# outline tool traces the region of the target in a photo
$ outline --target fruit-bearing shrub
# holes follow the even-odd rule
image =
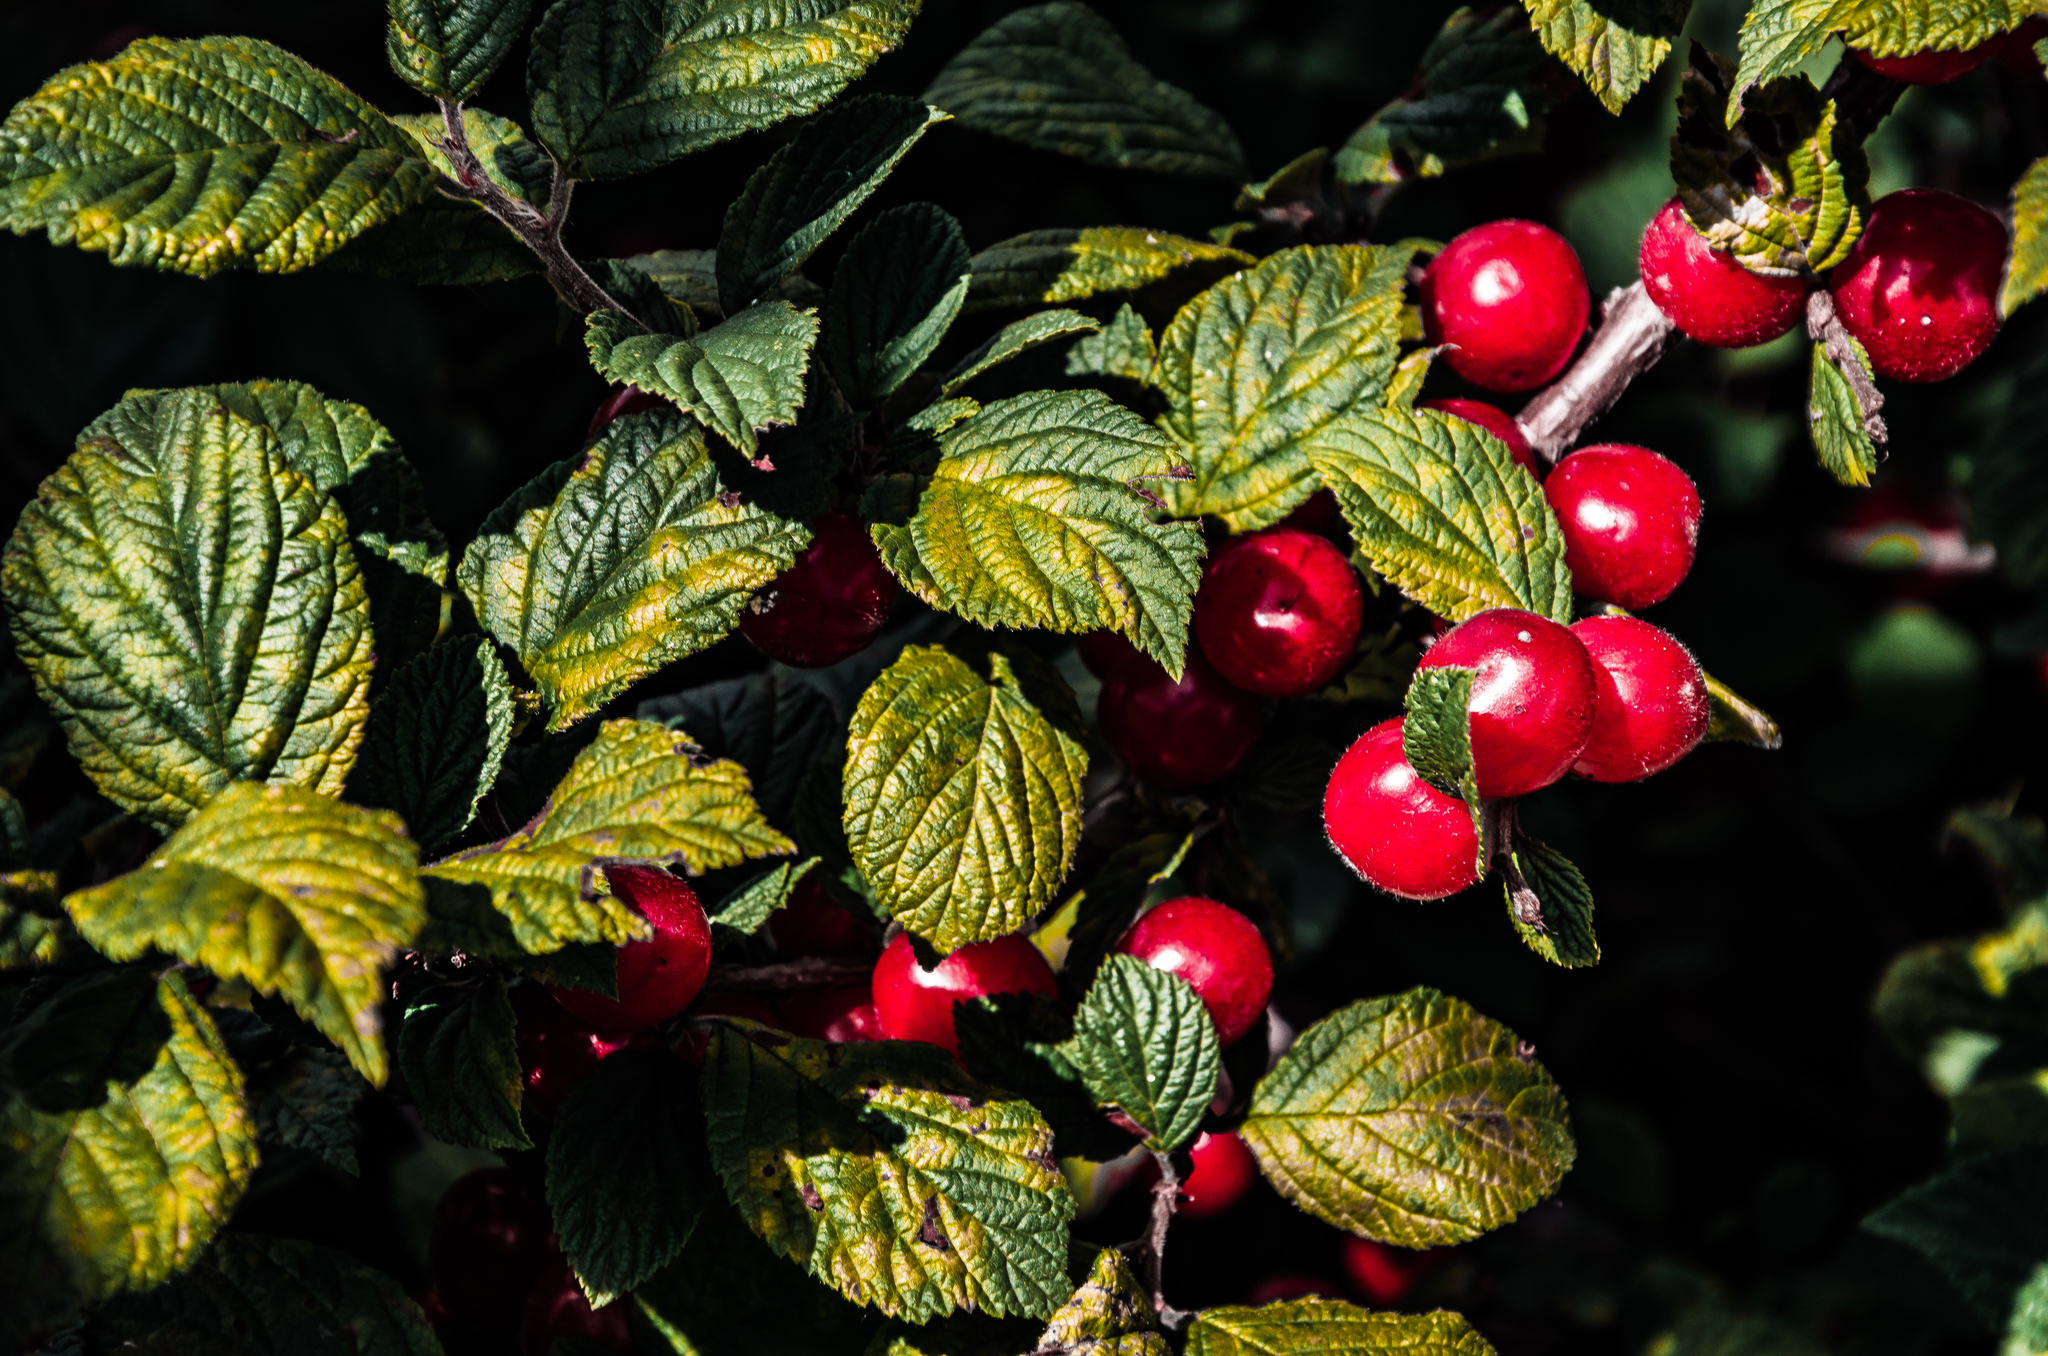
[[[1632,1250],[1552,1200],[1566,1179],[1637,1202],[1664,1189],[1652,1132],[1614,1108],[1643,1067],[1553,1075],[1537,1042],[1429,979],[1417,928],[1488,956],[1490,993],[1592,979],[1603,862],[1641,849],[1594,818],[1651,814],[1710,742],[1695,788],[1762,778],[1780,726],[1711,673],[1745,624],[1833,635],[1826,606],[1761,568],[1735,619],[1685,604],[1702,546],[1732,528],[1753,552],[1823,549],[1900,578],[1908,679],[1852,681],[1913,704],[1957,643],[1934,600],[1992,560],[1943,497],[1879,475],[1901,400],[1908,463],[1986,425],[1973,526],[2021,587],[2048,577],[2048,406],[2038,360],[1914,406],[1911,392],[2040,338],[2020,308],[2048,283],[2048,159],[1988,174],[1959,149],[1989,119],[2048,145],[2042,17],[2024,0],[1796,0],[1627,6],[1541,0],[1435,14],[1409,80],[1335,151],[1312,149],[1257,183],[1226,120],[1147,68],[1149,36],[1071,0],[1014,9],[934,58],[921,94],[887,92],[916,0],[388,0],[387,58],[415,97],[385,110],[263,36],[116,36],[18,102],[0,127],[0,217],[13,232],[168,274],[343,272],[468,296],[519,288],[557,363],[609,392],[463,543],[435,524],[460,470],[409,459],[377,412],[277,370],[129,390],[83,427],[19,513],[0,564],[10,664],[0,709],[0,1345],[53,1352],[862,1352],[875,1356],[1593,1351],[2046,1350],[2048,845],[2012,799],[1957,812],[2008,909],[1997,929],[1907,952],[1878,988],[1882,1027],[1955,1106],[1949,1165],[1926,1143],[1878,1175],[1889,1194],[1830,1273],[1738,1295],[1693,1267],[1783,1242],[1726,1214],[1690,1262],[1663,1255],[1603,1291]],[[746,172],[705,247],[596,256],[565,236],[573,202],[730,141]],[[1767,490],[1658,441],[1675,424],[1771,423],[1867,506],[1785,548],[1723,514]],[[1024,234],[975,241],[946,207],[883,190],[937,147],[1087,182]],[[1628,110],[1669,143],[1579,198],[1642,228],[1582,259],[1587,210],[1546,221],[1514,168]],[[1206,235],[1095,218],[1120,175],[1224,186]],[[1940,183],[1914,184],[1906,89],[1944,116]],[[1734,1054],[1695,1031],[1693,1097],[1751,1096]],[[1806,361],[1796,416],[1739,414],[1745,386]],[[1360,52],[1411,20],[1338,5]],[[2040,617],[2007,626],[2011,653],[2048,651]],[[1320,1271],[1271,1239],[1327,1234]],[[1361,921],[1338,957],[1321,897]],[[1638,983],[1684,983],[1681,948]],[[1871,1130],[1814,1090],[1841,1136]]]

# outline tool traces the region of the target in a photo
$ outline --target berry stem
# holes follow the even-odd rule
[[[1807,330],[1809,338],[1824,346],[1825,356],[1841,373],[1851,388],[1862,416],[1862,426],[1882,457],[1887,449],[1888,430],[1882,412],[1885,399],[1876,386],[1866,360],[1838,316],[1831,292],[1824,288],[1816,288],[1807,296]]]
[[[1534,451],[1550,464],[1577,440],[1583,430],[1614,406],[1633,379],[1657,363],[1674,328],[1638,281],[1610,293],[1602,309],[1601,322],[1579,357],[1552,383],[1538,392],[1516,418]]]
[[[1136,1251],[1142,1281],[1146,1288],[1159,1322],[1168,1329],[1177,1329],[1188,1315],[1167,1306],[1163,1293],[1163,1259],[1166,1237],[1171,1218],[1177,1207],[1182,1178],[1168,1155],[1154,1151],[1153,1155],[1159,1175],[1153,1186],[1150,1213],[1145,1233],[1132,1243],[1124,1245],[1126,1251]]]
[[[861,984],[871,979],[872,963],[816,957],[810,957],[760,966],[715,964],[710,967],[701,992],[707,995],[716,992],[787,993]]]

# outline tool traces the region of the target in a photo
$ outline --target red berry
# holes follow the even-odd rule
[[[1507,446],[1515,463],[1527,469],[1540,480],[1544,472],[1523,431],[1513,416],[1486,402],[1463,398],[1446,398],[1423,403],[1419,408],[1438,411],[1470,423],[1492,434]]]
[[[1315,491],[1275,526],[1311,532],[1338,541],[1348,538],[1349,528],[1334,493],[1326,487]]]
[[[1419,1280],[1443,1261],[1450,1249],[1440,1248],[1413,1251],[1354,1236],[1345,1236],[1342,1245],[1342,1258],[1345,1271],[1358,1290],[1375,1304],[1386,1307],[1399,1303]]]
[[[2038,15],[2029,18],[2016,29],[1997,40],[1997,59],[2009,69],[2023,76],[2039,80],[2047,73],[2034,49],[2035,43],[2048,38],[2048,16]]]
[[[522,1066],[526,1101],[548,1113],[555,1112],[569,1093],[589,1076],[600,1061],[630,1043],[635,1033],[609,1034],[594,1029],[575,1018],[541,986],[526,983],[515,989],[511,997],[516,1017],[516,1045]]]
[[[1363,589],[1345,554],[1323,537],[1297,529],[1273,528],[1232,539],[1209,558],[1193,607],[1193,629],[1205,659],[1231,684],[1251,692],[1274,697],[1301,697],[1320,690],[1336,679],[1353,656],[1363,621]]]
[[[1983,353],[1999,330],[1998,295],[2008,247],[2005,228],[1994,214],[1951,193],[1914,189],[1891,193],[1874,204],[1867,226],[1847,259],[1831,272],[1830,283],[1836,311],[1843,324],[1867,350],[1877,375],[1910,382],[1936,382],[1956,375]]]
[[[1702,505],[1692,480],[1674,462],[1645,448],[1624,444],[1602,444],[1581,449],[1562,459],[1544,484],[1544,493],[1561,524],[1576,593],[1635,611],[1667,598],[1687,576],[1694,560]]]
[[[1106,681],[1125,665],[1134,660],[1150,663],[1146,656],[1121,635],[1110,630],[1098,630],[1080,634],[1075,641],[1075,649],[1084,666],[1097,678]]]
[[[1201,998],[1224,1046],[1231,1045],[1249,1030],[1264,1010],[1271,993],[1273,974],[1270,954],[1255,925],[1235,909],[1212,899],[1190,896],[1164,902],[1142,915],[1118,941],[1114,950],[1143,960],[1152,968],[1174,974],[1187,981]]]
[[[959,948],[928,972],[920,967],[906,934],[899,934],[883,951],[873,971],[872,991],[875,1013],[882,1033],[887,1039],[923,1041],[959,1054],[959,1040],[954,1028],[954,1005],[958,1002],[992,994],[1021,992],[1055,997],[1058,983],[1043,955],[1023,936],[1014,934]]]
[[[615,1301],[593,1312],[572,1271],[565,1265],[546,1278],[527,1303],[520,1326],[522,1356],[548,1356],[557,1338],[574,1338],[610,1350],[631,1353],[634,1349],[624,1303]]]
[[[1569,244],[1555,232],[1531,221],[1501,220],[1477,227],[1454,238],[1427,266],[1419,286],[1425,336],[1431,345],[1456,345],[1443,356],[1456,373],[1479,386],[1501,392],[1526,391],[1544,384],[1564,368],[1584,331],[1590,309],[1589,292],[1578,257]]]
[[[1097,717],[1105,741],[1141,780],[1172,790],[1213,782],[1235,768],[1256,742],[1265,722],[1264,701],[1226,682],[1192,645],[1187,652],[1185,673],[1177,683],[1151,661],[1124,666],[1105,680],[1098,702]]]
[[[1314,1297],[1337,1299],[1341,1297],[1337,1286],[1322,1278],[1304,1275],[1288,1274],[1267,1278],[1256,1285],[1247,1295],[1246,1303],[1253,1306],[1262,1306],[1278,1302]]]
[[[625,386],[614,391],[600,406],[594,415],[585,436],[586,443],[595,438],[601,430],[616,419],[631,414],[672,405],[662,397],[631,386]]]
[[[879,1040],[883,1038],[873,1005],[871,988],[866,984],[807,991],[786,999],[782,1005],[789,1029],[794,1035],[838,1043]]]
[[[493,1168],[471,1172],[446,1188],[435,1208],[429,1250],[429,1275],[445,1311],[472,1324],[507,1328],[517,1325],[530,1288],[561,1261],[547,1211],[523,1189],[509,1169]]]
[[[1417,668],[1462,667],[1475,670],[1468,709],[1475,779],[1482,798],[1522,797],[1560,779],[1573,767],[1592,731],[1597,677],[1584,648],[1565,626],[1521,609],[1504,608],[1485,611],[1452,628],[1424,653]]]
[[[1674,765],[1702,741],[1709,721],[1708,695],[1703,672],[1690,653],[1668,633],[1635,617],[1597,616],[1575,623],[1570,629],[1586,648],[1597,670],[1597,705],[1591,738],[1573,770],[1600,783],[1637,781]]]
[[[740,614],[740,633],[772,659],[798,669],[827,667],[865,648],[884,626],[900,590],[857,515],[843,511],[823,514],[812,522],[813,540],[789,568],[755,594]]]
[[[1191,1148],[1192,1168],[1181,1186],[1177,1214],[1190,1218],[1204,1218],[1222,1213],[1242,1199],[1251,1189],[1259,1175],[1256,1159],[1239,1134],[1232,1132],[1214,1134],[1200,1133]]]
[[[1850,48],[1850,53],[1865,66],[1890,79],[1912,85],[1932,85],[1945,83],[1968,73],[1997,55],[2004,35],[1966,49],[1930,50],[1896,56],[1876,56],[1862,49]]]
[[[615,1000],[585,990],[548,986],[548,992],[573,1014],[599,1030],[630,1031],[652,1026],[684,1010],[698,994],[708,971],[711,943],[709,921],[689,884],[660,868],[613,866],[604,871],[611,890],[653,924],[654,935],[650,940],[629,942],[619,948],[617,962],[618,996]]]
[[[765,929],[780,954],[791,958],[814,957],[860,958],[872,954],[876,939],[874,924],[835,903],[813,871],[800,880],[785,904],[770,914]]]
[[[1477,882],[1477,837],[1465,802],[1435,789],[1418,775],[1403,757],[1400,718],[1384,721],[1361,736],[1337,763],[1325,793],[1324,826],[1333,847],[1362,878],[1379,889],[1406,898],[1425,900],[1447,897]]]
[[[1680,200],[1674,196],[1655,216],[1643,234],[1639,252],[1639,274],[1649,297],[1683,334],[1699,342],[1721,348],[1744,348],[1760,344],[1786,333],[1803,318],[1809,284],[1804,278],[1763,276],[1744,267],[1729,252],[1714,250],[1686,217]]]

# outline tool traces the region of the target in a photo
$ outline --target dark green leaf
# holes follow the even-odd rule
[[[1446,169],[1495,157],[1540,151],[1551,99],[1538,78],[1547,58],[1525,15],[1509,7],[1486,13],[1462,8],[1454,12],[1422,55],[1409,90],[1380,109],[1337,151],[1335,173],[1341,183],[1395,183],[1407,178],[1440,176]]]
[[[1490,852],[1472,756],[1469,701],[1476,670],[1448,666],[1416,670],[1406,693],[1402,733],[1403,757],[1423,779],[1445,794],[1462,798],[1472,819],[1477,851],[1475,870],[1480,877],[1486,873]]]
[[[58,881],[56,872],[14,871],[0,875],[0,971],[19,967],[56,965],[81,952],[85,947],[55,901]]]
[[[1369,701],[1396,704],[1401,702],[1416,668],[1419,652],[1418,642],[1404,637],[1399,622],[1382,629],[1362,628],[1356,652],[1348,668],[1330,687],[1315,695],[1316,700],[1338,703]]]
[[[2048,156],[2032,163],[2013,187],[2011,201],[2012,241],[2008,265],[1999,300],[2001,314],[2008,316],[2048,288]]]
[[[1068,351],[1065,375],[1117,377],[1143,385],[1150,383],[1158,355],[1157,345],[1149,327],[1127,301],[1099,334],[1082,336]]]
[[[881,214],[852,240],[837,267],[825,313],[826,346],[843,395],[855,410],[875,409],[934,353],[964,303],[971,278],[969,253],[958,221],[929,203],[913,203]]]
[[[1958,809],[1950,815],[1943,829],[1945,844],[1959,839],[1973,848],[1991,876],[2002,901],[2009,906],[2048,895],[2048,833],[2041,820],[2029,815],[2015,815],[2010,804],[1991,803]]]
[[[793,829],[796,793],[819,749],[837,738],[840,726],[830,704],[817,687],[799,679],[775,675],[754,675],[715,683],[643,702],[636,713],[641,720],[658,721],[685,733],[712,759],[731,759],[747,770],[761,811],[771,823]]]
[[[541,272],[542,264],[517,236],[475,204],[447,199],[434,194],[389,222],[365,231],[323,262],[326,267],[427,286],[468,285],[505,281]]]
[[[329,1166],[352,1176],[358,1172],[357,1145],[360,1130],[353,1111],[368,1085],[340,1053],[332,1049],[291,1049],[266,1068],[251,1073],[247,1094],[263,1144],[311,1153]]]
[[[1969,528],[1972,539],[1992,542],[2003,574],[2022,587],[2037,586],[2048,580],[2048,354],[2028,360],[2015,374],[2012,394],[2002,416],[1971,452],[1971,474],[1967,489],[1970,512]]]
[[[2048,1261],[2048,1144],[1971,1156],[1885,1205],[1865,1220],[1863,1228],[1913,1249],[1933,1264],[1995,1332],[2004,1333],[2017,1314],[2017,1302]]]
[[[514,120],[467,106],[460,111],[465,140],[478,159],[487,177],[512,197],[526,200],[537,208],[545,209],[553,186],[553,165]],[[437,110],[431,113],[394,115],[391,120],[411,135],[419,153],[447,180],[457,181],[460,177],[445,147],[447,132],[445,116]],[[429,0],[396,0],[396,3],[425,3]]]
[[[1062,973],[1078,995],[1091,984],[1104,958],[1133,923],[1151,888],[1176,872],[1204,830],[1150,833],[1119,846],[1088,881],[1069,938],[1069,947]]]
[[[1745,17],[1740,36],[1741,62],[1728,115],[1731,125],[1742,110],[1744,97],[1751,88],[1791,74],[1802,62],[1821,52],[1831,37],[1839,34],[1846,45],[1880,56],[1902,56],[1930,50],[1968,49],[2018,26],[2034,13],[2033,0],[1929,0],[1925,3],[1899,3],[1895,0],[1756,0]]]
[[[819,325],[813,313],[796,311],[787,301],[772,301],[750,307],[692,338],[647,332],[616,311],[593,311],[586,319],[586,343],[594,368],[611,383],[632,386],[670,399],[750,457],[756,451],[756,431],[770,424],[793,424],[804,403],[806,370]]]
[[[1040,230],[1001,241],[973,256],[969,309],[1021,308],[1070,302],[1103,293],[1126,292],[1174,278],[1190,278],[1196,287],[1256,263],[1252,255],[1209,242],[1141,228],[1103,227]]]
[[[515,1039],[515,1018],[502,978],[492,974],[473,986],[442,985],[430,990],[408,1005],[398,1039],[399,1066],[427,1133],[446,1143],[477,1149],[531,1148],[519,1118],[524,1077]]]
[[[1111,955],[1099,969],[1075,1017],[1074,1036],[1064,1051],[1099,1102],[1115,1106],[1147,1133],[1146,1145],[1158,1152],[1170,1152],[1191,1143],[1216,1092],[1221,1042],[1200,996],[1188,982],[1131,956]]]
[[[1074,1033],[1074,1023],[1059,1000],[1036,994],[1012,993],[986,996],[954,1006],[955,1028],[960,1041],[962,1066],[977,1078],[1025,1097],[1038,1109],[1054,1132],[1057,1155],[1107,1163],[1134,1148],[1136,1137],[1107,1118],[1064,1050]]]
[[[1759,708],[1748,702],[1711,675],[1706,675],[1709,711],[1709,723],[1704,739],[1709,742],[1718,741],[1743,742],[1762,749],[1775,750],[1782,746],[1782,734],[1776,723]]]
[[[698,316],[712,322],[725,317],[718,295],[715,250],[662,250],[613,262],[646,273],[672,301],[688,306]],[[825,303],[825,292],[801,273],[792,273],[769,292],[769,299],[787,300],[799,308],[815,308]]]
[[[1598,964],[1601,953],[1592,925],[1593,899],[1588,885],[1575,865],[1554,849],[1525,836],[1516,842],[1511,861],[1522,882],[1519,888],[1512,874],[1504,883],[1509,917],[1525,945],[1548,961],[1570,968]],[[1533,897],[1533,903],[1517,897],[1523,888]],[[1540,915],[1533,921],[1527,916],[1533,912]]]
[[[1008,325],[967,356],[942,388],[945,394],[952,395],[980,375],[1039,346],[1060,340],[1099,332],[1100,323],[1075,311],[1063,309],[1038,313]]]
[[[759,875],[721,902],[711,914],[715,922],[748,935],[756,933],[774,911],[785,904],[801,879],[820,863],[814,856],[801,862],[781,864]]]
[[[61,983],[0,1033],[0,1087],[10,1087],[38,1111],[55,1113],[91,1110],[105,1102],[110,1085],[131,1085],[151,1071],[171,1033],[171,1023],[158,1000],[156,976],[146,968],[99,969]]]
[[[473,821],[478,803],[496,779],[515,718],[513,692],[495,648],[486,637],[460,637],[427,651],[402,668],[372,704],[367,732],[346,793],[353,802],[397,811],[421,847],[432,851],[460,834]]]
[[[1581,77],[1608,111],[1616,114],[1666,59],[1684,24],[1690,0],[1543,0],[1522,0],[1543,45]]]
[[[1188,1333],[1187,1356],[1380,1356],[1493,1356],[1493,1349],[1461,1315],[1444,1311],[1416,1315],[1368,1311],[1344,1302],[1310,1298],[1273,1303],[1260,1308],[1232,1306],[1212,1309],[1196,1315]]]
[[[982,32],[941,72],[923,96],[970,126],[1035,148],[1077,157],[1091,164],[1229,179],[1245,177],[1244,154],[1226,122],[1183,90],[1156,79],[1132,57],[1114,28],[1084,4],[1058,0],[1012,13]]]
[[[524,30],[533,0],[388,0],[390,18],[386,41],[387,57],[394,71],[416,89],[432,98],[463,102],[478,94]]]

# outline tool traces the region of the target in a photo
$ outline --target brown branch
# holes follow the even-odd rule
[[[736,991],[783,994],[822,988],[856,985],[871,978],[873,966],[869,963],[818,958],[805,958],[761,966],[711,965],[701,991],[705,994]]]
[[[1844,377],[1856,399],[1864,431],[1882,455],[1887,448],[1888,430],[1882,414],[1884,399],[1856,346],[1836,312],[1830,291],[1818,286],[1807,295],[1807,330],[1810,340],[1823,344],[1826,357]]]
[[[1600,325],[1579,357],[1557,380],[1534,396],[1516,419],[1535,452],[1551,464],[1578,439],[1583,430],[1614,406],[1633,379],[1657,363],[1674,328],[1638,281],[1611,293],[1603,308]]]
[[[1156,1152],[1152,1153],[1160,1175],[1153,1186],[1150,1212],[1145,1233],[1131,1243],[1123,1245],[1123,1251],[1135,1253],[1141,1277],[1159,1322],[1169,1329],[1178,1328],[1188,1315],[1167,1305],[1163,1293],[1163,1255],[1170,1220],[1177,1207],[1182,1181],[1168,1155]]]

